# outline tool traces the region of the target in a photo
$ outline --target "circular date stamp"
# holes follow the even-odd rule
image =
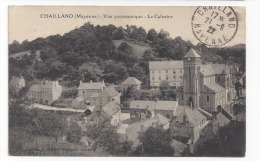
[[[191,21],[192,29],[193,33],[195,36],[200,42],[205,44],[209,46],[222,46],[226,44],[232,40],[235,36],[237,32],[238,26],[238,20],[235,12],[233,8],[228,6],[199,6],[195,11],[192,17],[192,23]]]

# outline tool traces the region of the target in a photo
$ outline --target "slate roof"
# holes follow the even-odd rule
[[[217,122],[218,122],[220,127],[221,127],[229,123],[231,121],[229,119],[224,116],[220,111],[216,116]]]
[[[226,89],[216,83],[215,82],[211,82],[213,83],[205,84],[206,87],[217,93],[225,90]]]
[[[186,116],[186,121],[187,119],[186,126],[192,126],[192,127],[196,125],[202,121],[203,120],[207,118],[196,109],[192,109],[188,106],[184,106],[183,108],[184,108],[183,112],[172,121],[173,124],[183,125],[185,124],[181,124],[179,123],[183,123],[183,116]]]
[[[170,120],[164,116],[159,113],[154,117],[156,120],[159,120],[157,121],[163,125],[166,125]]]
[[[102,110],[107,114],[110,116],[112,116],[120,110],[120,107],[113,102],[111,102],[102,107]]]
[[[197,58],[201,57],[195,50],[191,48],[183,58],[186,58],[191,57],[189,58],[193,57],[196,57]]]
[[[213,69],[215,74],[224,74],[223,71],[226,70],[226,64],[211,64],[212,68]]]
[[[121,84],[124,85],[140,85],[142,82],[136,78],[134,77],[129,77]]]
[[[56,83],[57,87],[59,85],[58,81],[44,81],[46,82],[42,83],[41,87],[44,88],[54,88]]]
[[[105,92],[111,97],[113,97],[119,95],[119,93],[113,88],[115,87],[108,87],[103,91]]]
[[[84,98],[80,96],[74,99],[77,100],[79,102],[84,101]]]
[[[204,65],[200,65],[200,71],[204,76],[208,76],[215,75],[215,73],[211,65],[212,64],[206,64]]]
[[[147,101],[137,100],[133,100],[135,101],[131,101],[130,106],[130,110],[131,108],[134,109],[146,109],[148,108],[153,111],[155,107],[155,102],[153,101]]]
[[[102,89],[106,86],[101,82],[93,82],[91,83],[81,83],[78,88],[79,89],[97,89],[104,90]]]
[[[175,108],[177,104],[177,101],[159,101],[161,100],[157,101],[155,106],[155,110],[170,110],[174,111]]]
[[[32,85],[29,90],[29,92],[41,92],[41,86],[39,85]]]
[[[150,71],[152,69],[158,70],[163,69],[161,70],[166,69],[182,69],[183,67],[183,61],[179,60],[179,61],[177,60],[175,61],[150,61],[149,63],[149,67]]]
[[[90,97],[95,98],[99,97],[99,94],[101,94],[96,92],[91,95],[90,96]]]

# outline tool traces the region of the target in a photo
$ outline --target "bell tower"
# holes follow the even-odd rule
[[[199,107],[200,87],[199,79],[200,79],[199,73],[200,73],[201,58],[199,54],[193,49],[191,48],[183,58],[184,68],[183,88],[183,93],[184,105],[189,106],[191,106],[191,108],[197,108]]]

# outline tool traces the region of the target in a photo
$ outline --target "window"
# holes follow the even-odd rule
[[[207,102],[209,102],[209,95],[207,95],[207,99],[206,97]]]
[[[166,76],[166,80],[168,80],[168,76]]]
[[[183,123],[186,124],[186,116],[183,116]]]
[[[183,94],[181,94],[181,98],[183,101]]]
[[[158,79],[161,80],[161,79],[160,75]]]
[[[182,79],[182,76],[180,76],[180,79]]]
[[[177,71],[173,70],[173,74],[177,73],[175,72]]]
[[[220,77],[218,75],[217,80],[219,83],[220,81]]]
[[[155,80],[155,77],[153,75],[152,80]]]
[[[168,73],[168,70],[166,70],[166,73]]]
[[[174,81],[176,78],[176,76],[173,76]]]
[[[180,69],[180,73],[182,73],[182,69]]]

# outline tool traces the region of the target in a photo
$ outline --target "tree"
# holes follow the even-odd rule
[[[217,156],[226,157],[224,156],[233,157],[241,157],[245,155],[245,134],[246,136],[245,125],[246,125],[244,121],[233,121],[226,125],[225,126],[220,128],[218,133],[216,137],[204,142],[203,144],[199,146],[197,151],[195,155],[198,156]]]
[[[148,32],[147,36],[147,40],[152,41],[156,40],[157,38],[158,33],[157,33],[155,29],[150,29]]]
[[[142,143],[141,146],[142,152],[140,153],[146,156],[173,156],[174,152],[174,150],[172,146],[170,144],[171,141],[169,131],[164,130],[162,126],[158,126],[158,125],[155,127],[150,126],[147,130],[139,135],[140,142]]]
[[[110,122],[108,121],[101,121],[95,124],[89,125],[88,124],[87,129],[88,129],[86,133],[87,136],[92,139],[95,140],[96,145],[94,146],[100,146],[104,148],[109,152],[112,154],[125,155],[126,155],[129,150],[131,149],[133,143],[126,141],[121,142],[119,139],[119,135],[116,131],[117,128],[114,126],[110,125]]]
[[[79,143],[79,142],[81,139],[81,129],[75,120],[71,121],[70,120],[67,130],[67,140],[70,142],[75,143]]]
[[[160,90],[169,90],[170,89],[169,82],[165,80],[162,80],[160,84]]]
[[[118,51],[122,52],[129,55],[133,55],[133,48],[126,42],[122,42],[118,47]]]

